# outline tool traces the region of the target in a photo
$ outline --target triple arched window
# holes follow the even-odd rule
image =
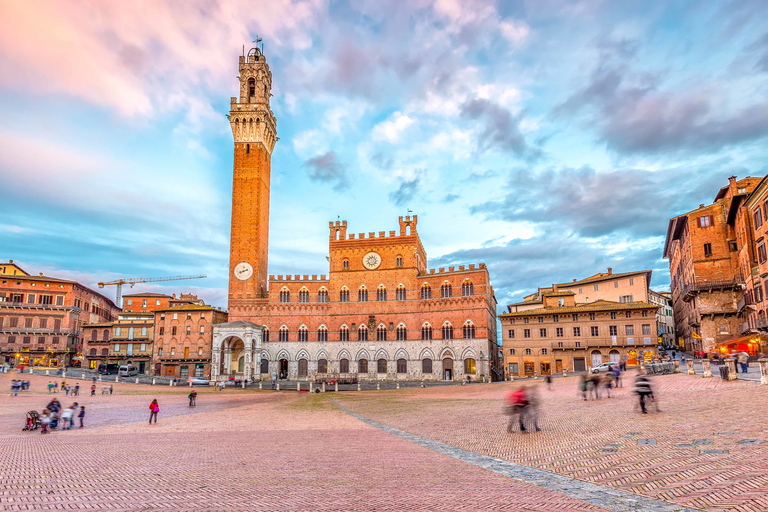
[[[309,341],[308,340],[308,330],[305,325],[304,327],[303,325],[299,328],[298,333],[298,341],[303,342]]]
[[[454,338],[453,333],[453,326],[449,323],[447,322],[443,325],[442,330],[442,339],[452,339]]]
[[[343,287],[340,292],[340,302],[349,302],[349,290],[345,287]]]
[[[323,288],[318,292],[318,302],[323,303],[327,303],[328,301],[328,293],[327,289]]]
[[[290,291],[286,288],[282,288],[279,295],[279,300],[281,303],[285,303],[290,302]]]
[[[386,328],[383,324],[378,326],[377,331],[377,341],[386,341],[387,339],[387,330]]]
[[[362,285],[358,291],[358,301],[361,302],[367,302],[368,300],[368,292],[366,287]]]
[[[262,332],[262,341],[265,342],[269,342],[269,329],[265,327]]]
[[[328,341],[328,332],[327,328],[323,325],[321,325],[318,329],[318,341],[319,341],[323,342]]]
[[[299,292],[299,302],[302,303],[308,303],[309,301],[309,293],[308,289],[304,288],[302,288]]]
[[[462,284],[462,296],[472,296],[473,294],[473,285],[471,281],[472,280],[466,279]]]
[[[463,338],[467,339],[471,339],[475,338],[475,326],[469,321],[463,325]]]
[[[288,337],[289,333],[288,329],[286,326],[282,326],[279,330],[279,341],[283,342],[284,341],[288,341]]]
[[[342,325],[339,332],[339,336],[340,341],[349,341],[349,329],[346,325]]]
[[[407,300],[406,299],[406,290],[405,286],[401,284],[400,286],[399,284],[396,290],[396,300],[401,301]]]
[[[431,299],[431,287],[427,284],[426,283],[422,285],[421,290],[421,299]]]
[[[398,341],[402,341],[407,340],[407,330],[405,326],[406,325],[401,324],[397,327],[396,332],[396,338]]]
[[[452,286],[448,283],[444,283],[441,287],[441,298],[447,298],[452,297]]]
[[[430,340],[432,340],[432,327],[428,324],[424,324],[421,329],[421,339],[425,341]]]
[[[384,285],[380,285],[377,289],[377,301],[386,301],[387,299],[387,294],[386,289]]]
[[[358,327],[357,331],[358,337],[358,341],[368,341],[368,329],[366,325],[362,324]]]

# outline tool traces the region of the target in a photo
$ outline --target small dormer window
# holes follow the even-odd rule
[[[255,79],[251,77],[248,81],[248,96],[250,97],[254,97],[255,95],[255,90],[256,88],[255,83]]]

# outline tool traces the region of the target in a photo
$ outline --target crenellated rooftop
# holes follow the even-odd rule
[[[287,281],[328,281],[327,276],[325,275],[320,275],[318,280],[318,275],[309,275],[276,275],[269,275],[269,282],[276,281],[274,282]]]

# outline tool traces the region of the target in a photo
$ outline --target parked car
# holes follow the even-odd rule
[[[601,364],[597,366],[592,368],[591,371],[593,373],[604,373],[609,371],[611,367],[616,366],[620,363],[612,362],[608,362],[606,363],[601,363]]]
[[[97,373],[104,375],[117,374],[119,370],[119,365],[114,363],[101,363],[98,367]]]
[[[189,377],[187,380],[188,384],[189,383],[193,386],[207,386],[210,384],[209,380],[203,378],[195,377]]]
[[[130,377],[138,375],[138,368],[133,365],[125,365],[119,367],[118,374],[119,377]]]

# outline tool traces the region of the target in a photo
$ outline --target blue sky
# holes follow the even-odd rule
[[[232,160],[232,137],[226,117],[230,96],[237,95],[237,58],[257,35],[263,38],[273,77],[273,103],[280,139],[272,155],[270,274],[327,274],[327,222],[341,216],[352,232],[391,231],[408,208],[419,215],[419,231],[432,267],[487,262],[499,302],[503,305],[541,286],[583,277],[611,267],[617,272],[651,268],[654,288],[668,288],[669,268],[661,253],[668,218],[710,202],[729,176],[763,176],[768,170],[768,3],[762,1],[698,2],[521,1],[511,2],[437,0],[333,2],[276,0],[268,2],[102,2],[92,5],[51,2],[45,11],[23,2],[0,3],[0,112],[0,259],[15,259],[30,271],[79,279],[90,285],[104,279],[206,273],[207,280],[149,285],[132,289],[169,292],[195,291],[213,305],[226,306]]]

